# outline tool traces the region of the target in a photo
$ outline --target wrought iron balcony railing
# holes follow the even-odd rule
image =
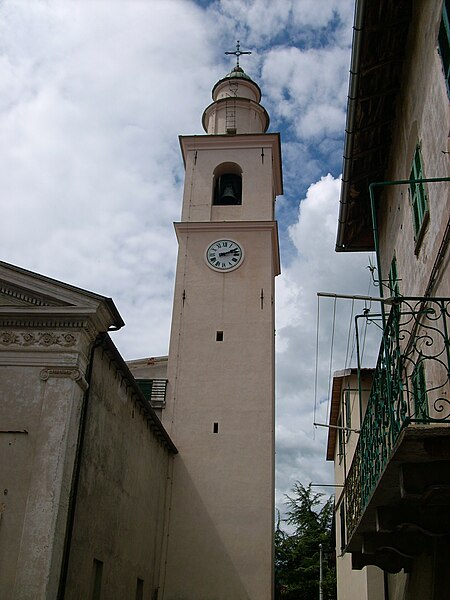
[[[450,298],[412,298],[398,297],[393,302],[384,330],[371,390],[358,442],[346,481],[346,520],[348,536],[352,535],[375,489],[402,430],[410,424],[450,423],[450,348],[449,341],[450,319]]]

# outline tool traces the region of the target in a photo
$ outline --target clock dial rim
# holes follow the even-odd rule
[[[222,273],[226,273],[231,272],[235,270],[241,266],[244,260],[244,250],[242,244],[233,239],[229,238],[219,238],[209,243],[205,251],[204,256],[205,261],[209,268],[217,272]],[[211,247],[219,242],[231,242],[237,246],[240,250],[241,256],[240,260],[235,264],[228,267],[218,267],[212,264],[208,258]]]

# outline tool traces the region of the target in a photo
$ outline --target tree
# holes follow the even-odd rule
[[[275,566],[276,600],[319,600],[319,544],[322,544],[323,556],[323,600],[336,600],[336,584],[334,560],[333,497],[330,497],[323,505],[321,499],[323,494],[312,492],[311,483],[306,487],[297,481],[292,490],[293,496],[286,495],[288,508],[286,522],[294,528],[293,534],[289,534],[281,529],[279,516],[275,536]]]

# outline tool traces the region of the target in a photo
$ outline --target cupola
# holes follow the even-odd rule
[[[213,102],[205,109],[202,119],[202,125],[207,134],[217,135],[222,134],[244,134],[265,133],[269,125],[269,117],[267,112],[260,103],[261,91],[259,87],[244,71],[240,66],[235,66],[231,72],[217,82],[212,89],[212,96]]]

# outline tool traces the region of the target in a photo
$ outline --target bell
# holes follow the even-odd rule
[[[237,197],[234,191],[233,187],[231,183],[227,183],[221,195],[221,200],[228,203],[234,203],[237,201]]]

